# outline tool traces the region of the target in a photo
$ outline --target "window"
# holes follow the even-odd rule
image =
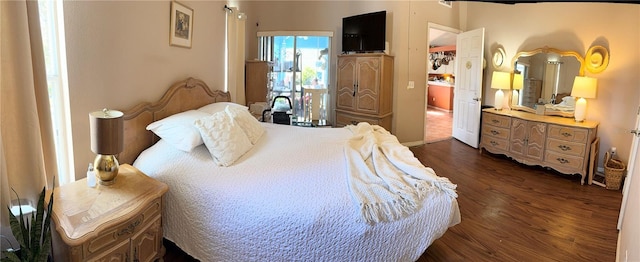
[[[58,182],[60,186],[75,180],[71,132],[70,109],[67,74],[65,45],[64,36],[63,1],[57,0],[39,0],[39,12],[46,69],[50,108],[54,133],[54,140],[56,151],[58,170]]]
[[[259,59],[273,62],[272,86],[269,94],[268,102],[271,103],[272,99],[277,96],[285,96],[289,97],[293,105],[293,116],[296,121],[295,117],[303,117],[302,98],[306,89],[322,89],[326,91],[329,86],[329,61],[332,32],[258,32],[259,41]],[[314,101],[315,105],[321,104]],[[323,101],[324,104],[327,105],[327,101]]]

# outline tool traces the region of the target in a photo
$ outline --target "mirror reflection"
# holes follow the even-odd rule
[[[523,80],[521,89],[518,90],[518,86],[514,86],[514,92],[516,89],[519,95],[513,97],[512,104],[516,109],[523,109],[527,111],[535,110],[536,104],[558,104],[562,103],[565,97],[570,97],[572,87],[575,76],[583,75],[583,63],[584,59],[577,53],[572,51],[564,51],[546,47],[529,51],[521,52],[516,55],[512,62],[514,74],[520,74]]]

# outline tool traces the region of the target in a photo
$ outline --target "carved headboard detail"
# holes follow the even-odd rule
[[[230,101],[230,94],[219,90],[213,91],[202,81],[194,78],[189,78],[172,85],[165,93],[159,101],[151,103],[142,103],[124,112],[124,151],[119,154],[118,159],[121,164],[125,163],[132,164],[141,152],[154,144],[159,138],[150,131],[146,130],[146,126],[153,122],[178,113],[198,108],[211,103],[218,102],[226,102]]]

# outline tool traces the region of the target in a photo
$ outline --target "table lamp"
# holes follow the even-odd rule
[[[598,79],[584,76],[576,76],[574,82],[571,94],[571,96],[577,98],[575,106],[574,117],[576,122],[581,122],[585,120],[586,114],[587,102],[585,98],[595,98],[596,96],[597,80]]]
[[[519,93],[520,91],[523,87],[523,80],[524,82],[523,75],[521,74],[514,74],[513,79],[512,87],[513,91],[512,98],[512,104],[518,105],[519,103]]]
[[[115,155],[123,151],[123,113],[119,111],[104,109],[101,111],[96,111],[89,114],[90,121],[91,151],[97,154],[93,164],[98,181],[102,185],[112,185],[118,173],[119,165]]]
[[[495,106],[494,106],[496,110],[502,110],[504,102],[504,96],[503,89],[510,89],[510,73],[504,72],[494,71],[492,76],[491,87],[493,89],[498,89],[495,94]]]

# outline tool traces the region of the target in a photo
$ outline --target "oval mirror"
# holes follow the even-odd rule
[[[512,60],[513,73],[522,75],[523,82],[521,90],[513,90],[519,93],[518,96],[513,96],[511,104],[513,109],[535,112],[536,104],[558,104],[562,102],[564,97],[570,96],[575,76],[582,76],[584,73],[584,58],[576,52],[572,51],[565,51],[547,47],[544,47],[529,51],[524,51],[517,53]],[[561,113],[558,115],[569,116],[565,113]]]

